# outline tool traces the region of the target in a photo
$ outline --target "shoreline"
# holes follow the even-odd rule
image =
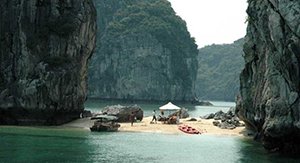
[[[228,136],[233,136],[247,138],[253,137],[248,135],[249,131],[244,127],[238,127],[232,130],[228,129],[222,129],[213,125],[212,122],[215,120],[211,119],[209,120],[198,118],[196,117],[197,121],[187,121],[191,118],[180,119],[180,124],[164,124],[158,120],[155,124],[150,124],[152,117],[144,117],[141,122],[135,122],[131,127],[131,123],[119,123],[121,126],[117,132],[121,132],[144,133],[155,133],[164,134],[187,135],[192,135],[183,132],[178,129],[178,126],[186,124],[200,131],[202,133],[198,135]],[[4,125],[3,127],[37,128],[46,129],[67,129],[65,130],[71,129],[82,130],[90,132],[90,128],[94,123],[95,120],[90,120],[90,118],[81,118],[62,125],[56,126],[16,126]]]
[[[250,137],[245,134],[248,131],[243,127],[238,127],[234,129],[230,130],[231,129],[220,129],[220,128],[213,125],[212,122],[215,120],[207,120],[199,118],[195,118],[198,120],[196,121],[186,121],[190,119],[191,118],[181,119],[180,120],[180,124],[164,124],[161,122],[157,121],[157,123],[151,124],[150,124],[152,117],[144,117],[142,121],[133,123],[133,126],[131,126],[131,123],[119,123],[121,126],[118,131],[121,132],[128,132],[151,133],[174,134],[179,134],[190,135],[183,132],[178,129],[178,126],[181,125],[185,124],[190,126],[198,130],[204,135],[225,135],[229,136]],[[87,130],[93,125],[94,121],[95,120],[90,120],[90,118],[81,118],[83,119],[78,119],[63,125],[57,126],[58,128],[62,127],[63,128],[81,128]]]

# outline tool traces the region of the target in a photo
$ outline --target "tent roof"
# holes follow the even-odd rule
[[[169,103],[158,108],[161,110],[180,110],[180,107],[179,107],[175,105],[170,102]]]

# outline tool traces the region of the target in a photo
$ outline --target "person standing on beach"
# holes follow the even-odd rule
[[[135,115],[134,112],[131,112],[129,119],[131,123],[131,126],[133,126],[133,123],[135,119]]]
[[[156,112],[157,111],[153,110],[153,117],[151,121],[152,123],[153,121],[154,119],[156,124],[157,123]]]

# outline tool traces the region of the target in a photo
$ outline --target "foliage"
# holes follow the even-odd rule
[[[187,31],[186,24],[181,18],[176,15],[172,8],[170,3],[165,0],[158,0],[138,1],[133,1],[125,1],[126,5],[117,11],[115,15],[113,20],[108,24],[107,31],[112,37],[117,37],[131,33],[149,33],[155,36],[162,43],[172,50],[176,51],[174,44],[175,42],[177,46],[192,48],[196,51],[196,47],[195,40],[191,38],[189,32]]]
[[[239,89],[239,75],[243,67],[242,48],[245,39],[239,39],[232,44],[216,45],[207,46],[199,50],[199,56],[198,61],[199,63],[198,68],[199,66],[197,77],[196,88],[197,96],[201,99],[217,100],[234,101],[235,97],[238,93]]]
[[[186,22],[176,15],[176,14],[167,0],[111,0],[113,1],[97,2],[98,15],[106,15],[98,21],[98,27],[102,30],[98,34],[98,38],[102,38],[97,42],[100,53],[105,53],[105,55],[109,55],[108,51],[113,48],[122,51],[121,43],[118,41],[125,37],[133,37],[136,35],[150,35],[160,43],[164,49],[170,51],[172,79],[169,81],[183,86],[192,87],[191,73],[195,77],[197,66],[196,59],[191,64],[193,65],[187,65],[186,58],[196,58],[198,53],[194,38],[191,37],[186,27]],[[188,67],[192,67],[193,72],[189,71]]]

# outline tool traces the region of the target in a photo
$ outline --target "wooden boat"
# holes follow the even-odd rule
[[[91,131],[96,131],[100,132],[105,131],[117,131],[120,126],[121,125],[114,121],[118,120],[116,119],[118,118],[114,116],[100,115],[101,116],[93,117],[92,116],[91,120],[97,120],[93,123],[95,124],[91,127],[90,128]]]
[[[182,131],[183,132],[187,133],[188,134],[200,134],[202,133],[198,130],[190,126],[186,125],[182,125],[178,126],[178,129]]]

